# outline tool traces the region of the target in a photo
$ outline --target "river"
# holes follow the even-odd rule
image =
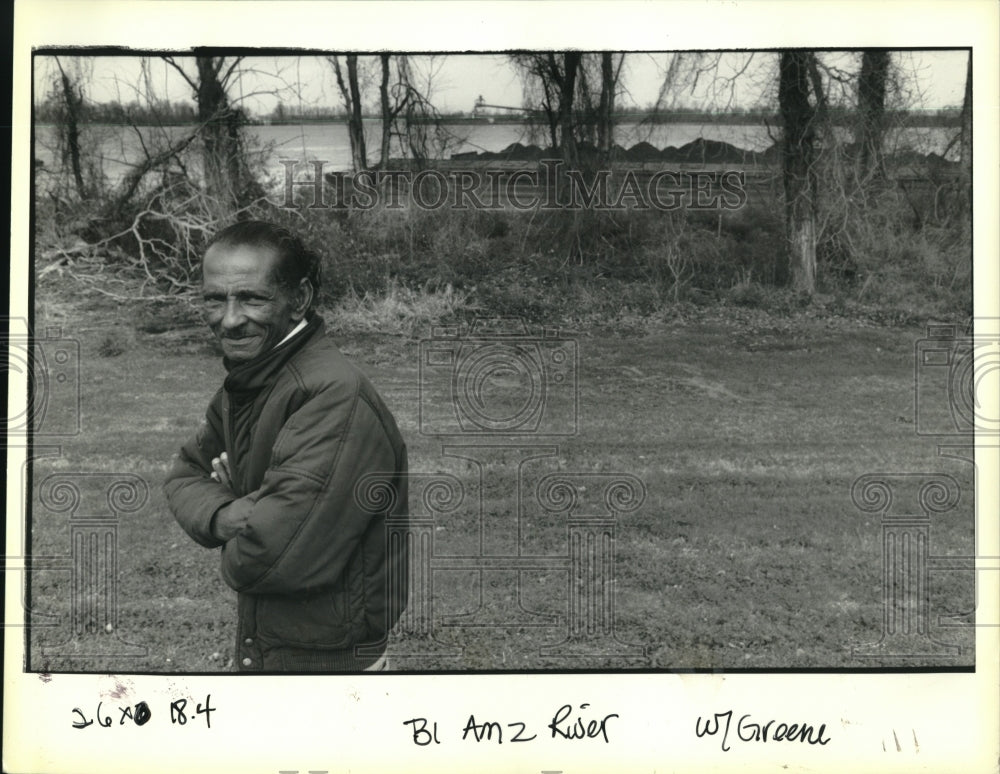
[[[276,175],[282,172],[278,159],[324,160],[327,170],[350,170],[351,154],[347,128],[344,123],[311,123],[298,125],[269,125],[248,127],[248,147],[262,152],[266,168]],[[682,146],[698,138],[725,142],[747,150],[762,151],[773,144],[778,129],[762,125],[741,125],[710,123],[664,123],[653,125],[630,122],[615,126],[615,142],[627,148],[639,142],[647,142],[658,148]],[[82,140],[83,148],[98,146],[100,166],[111,184],[118,182],[129,167],[143,157],[143,145],[150,148],[180,139],[189,131],[189,127],[140,128],[100,125],[86,127]],[[473,151],[500,151],[515,142],[545,145],[544,136],[527,125],[507,123],[459,123],[443,125],[444,143],[437,146],[436,155],[446,158],[454,153]],[[958,130],[950,127],[908,127],[890,132],[887,137],[887,149],[904,147],[924,153],[943,153]],[[54,126],[38,125],[36,129],[35,157],[48,169],[54,169],[58,154]],[[379,162],[380,121],[364,122],[369,163]],[[849,139],[848,129],[838,129],[839,139]],[[951,159],[956,152],[957,142],[948,155]]]

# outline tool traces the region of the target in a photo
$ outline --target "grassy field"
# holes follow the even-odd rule
[[[444,440],[419,434],[418,337],[334,332],[343,350],[369,374],[395,413],[410,448],[411,469],[421,473],[451,473],[464,483],[468,503],[434,522],[435,556],[471,555],[479,551],[566,556],[566,515],[545,513],[528,496],[543,476],[556,470],[579,477],[582,514],[601,514],[600,502],[590,499],[607,475],[631,474],[646,486],[645,504],[618,518],[613,581],[618,642],[641,647],[579,657],[544,649],[566,638],[568,572],[563,568],[487,573],[483,585],[474,569],[441,569],[434,574],[433,625],[436,639],[453,654],[396,660],[396,668],[426,670],[853,668],[974,664],[972,629],[939,627],[937,616],[968,613],[975,607],[972,572],[932,572],[929,589],[931,631],[939,641],[962,646],[959,657],[857,659],[850,649],[879,640],[882,631],[881,526],[878,515],[858,511],[850,497],[852,481],[867,473],[947,473],[961,485],[961,503],[931,523],[932,555],[974,554],[973,471],[969,464],[939,457],[933,441],[917,436],[913,418],[914,342],[923,335],[919,328],[880,327],[805,311],[777,318],[750,308],[715,308],[561,333],[578,342],[579,429],[573,437],[519,439],[506,449],[478,451],[481,468],[441,444],[478,442],[468,438]],[[36,327],[59,325],[81,344],[82,434],[64,443],[60,457],[39,459],[34,468],[35,487],[51,474],[96,473],[135,474],[149,483],[149,502],[118,525],[117,631],[111,636],[144,647],[145,655],[90,657],[45,654],[42,649],[70,638],[70,573],[63,568],[30,573],[34,622],[30,644],[31,670],[209,672],[230,669],[235,632],[235,595],[221,580],[217,554],[189,541],[168,511],[160,487],[173,453],[195,429],[224,373],[214,343],[194,319],[178,325],[176,311],[151,305],[117,308],[109,302],[59,302],[40,293]],[[69,518],[42,509],[35,491],[31,549],[36,555],[70,555]],[[460,614],[503,626],[445,626]],[[102,482],[83,478],[84,489]],[[482,501],[483,523],[473,502]]]

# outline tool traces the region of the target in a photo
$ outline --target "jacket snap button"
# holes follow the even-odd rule
[[[246,638],[244,642],[245,642],[245,644],[249,646],[253,644],[253,639],[251,638]]]
[[[243,665],[248,667],[252,665],[252,659],[248,658],[243,658],[242,663]]]

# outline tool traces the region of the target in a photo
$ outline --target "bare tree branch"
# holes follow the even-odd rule
[[[188,75],[182,67],[174,61],[173,57],[169,56],[162,56],[163,60],[169,65],[177,71],[190,86],[196,94],[198,90],[198,86]]]

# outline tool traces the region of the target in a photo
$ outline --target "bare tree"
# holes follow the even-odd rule
[[[598,54],[583,54],[577,67],[576,88],[572,120],[577,144],[586,143],[596,148],[601,159],[606,162],[614,141],[614,111],[620,76],[626,54],[616,55],[612,52],[602,52]]]
[[[196,103],[201,141],[203,176],[207,193],[216,202],[220,215],[231,214],[242,208],[261,195],[260,187],[249,168],[241,133],[246,121],[243,111],[232,105],[227,90],[236,76],[243,57],[234,58],[195,55],[196,76],[192,76],[170,55],[163,60],[179,73],[192,89]]]
[[[391,55],[383,52],[380,56],[380,83],[379,88],[381,121],[380,164],[384,169],[389,160],[393,123],[405,104],[405,95],[402,101],[396,100],[394,105],[390,100],[390,93],[389,88]]]
[[[562,56],[562,69],[558,66],[554,53],[547,54],[551,76],[559,89],[558,121],[560,129],[560,149],[563,159],[568,163],[574,163],[577,158],[577,149],[574,135],[573,114],[573,98],[577,73],[582,56],[579,52],[565,52]]]
[[[557,109],[558,95],[548,74],[546,59],[542,54],[533,53],[511,55],[511,61],[520,76],[522,87],[522,99],[524,108],[528,111],[528,115],[541,115],[545,116],[549,147],[555,149],[559,146]]]
[[[358,73],[358,56],[354,54],[346,54],[347,83],[345,81],[338,55],[327,57],[334,70],[337,82],[348,117],[348,131],[352,157],[352,165],[355,172],[368,168],[362,109],[362,99]]]
[[[622,68],[625,61],[625,53],[619,54],[617,64],[614,61],[614,54],[610,52],[601,52],[601,87],[597,126],[598,150],[602,159],[607,160],[614,143],[614,115],[616,94]]]
[[[963,184],[967,187],[969,205],[971,210],[972,158],[972,51],[968,55],[967,68],[961,115],[960,150],[960,156]]]
[[[444,57],[433,55],[418,57],[398,55],[393,57],[398,82],[392,89],[394,100],[393,117],[394,135],[399,136],[401,143],[411,158],[422,164],[428,159],[442,157],[451,148],[462,143],[464,139],[453,132],[445,123],[445,119],[434,103],[435,81],[444,61]]]
[[[793,50],[781,52],[779,66],[779,108],[783,124],[782,153],[786,227],[790,250],[789,274],[792,288],[811,295],[815,291],[816,269],[816,230],[817,182],[815,168],[816,107],[810,101],[810,70],[814,65],[814,53],[810,51]]]
[[[384,168],[390,159],[392,138],[397,137],[401,145],[408,147],[412,144],[417,148],[416,157],[427,155],[416,137],[412,137],[408,121],[404,122],[402,118],[429,116],[435,112],[428,102],[421,107],[422,95],[414,80],[408,56],[383,53],[380,57],[380,70],[379,99],[381,122],[381,164]],[[415,112],[411,100],[417,105]]]
[[[713,109],[725,111],[734,108],[737,102],[737,90],[746,88],[752,74],[750,66],[755,60],[760,62],[760,54],[753,52],[675,52],[670,55],[657,98],[650,115],[655,115],[659,112],[679,108],[685,97],[697,95]]]
[[[863,176],[871,175],[877,179],[885,179],[885,165],[883,153],[883,137],[885,129],[886,109],[886,89],[890,63],[889,51],[881,50],[865,50],[862,54],[861,68],[858,78],[858,125],[854,139],[859,147],[859,158]]]
[[[350,54],[344,56],[346,67],[336,55],[327,58],[335,74],[339,91],[348,114],[348,125],[354,171],[369,168],[363,120],[367,90],[378,77],[378,107],[381,133],[379,145],[380,153],[379,166],[384,167],[389,161],[394,138],[398,141],[401,151],[418,161],[441,153],[457,139],[443,126],[443,118],[432,101],[434,75],[443,61],[440,57],[430,56],[416,65],[411,57],[398,54],[383,53],[368,58]],[[367,104],[376,104],[373,98]]]
[[[595,148],[597,144],[597,129],[599,109],[599,102],[595,105],[595,99],[599,99],[599,91],[594,90],[592,83],[599,84],[601,78],[598,58],[592,55],[582,55],[576,73],[576,93],[574,101],[574,113],[573,120],[575,140],[578,145],[584,143]]]
[[[565,52],[559,55],[553,52],[512,55],[512,61],[520,73],[524,84],[526,109],[539,110],[546,116],[550,135],[550,147],[559,151],[562,158],[570,164],[576,163],[577,155],[575,132],[574,100],[578,72],[582,58],[581,52]]]
[[[63,148],[63,163],[69,160],[78,196],[82,201],[88,194],[82,171],[80,141],[80,128],[81,112],[84,102],[83,90],[79,81],[68,74],[56,56],[55,62],[59,70],[59,80],[61,89],[62,119],[62,126],[65,133],[65,144]]]
[[[968,55],[963,101],[961,112],[960,145],[960,175],[959,179],[962,192],[959,199],[959,207],[964,219],[967,228],[971,229],[972,199],[972,114],[973,110],[972,69],[972,50]],[[973,254],[969,249],[970,277],[974,268],[972,264]]]

